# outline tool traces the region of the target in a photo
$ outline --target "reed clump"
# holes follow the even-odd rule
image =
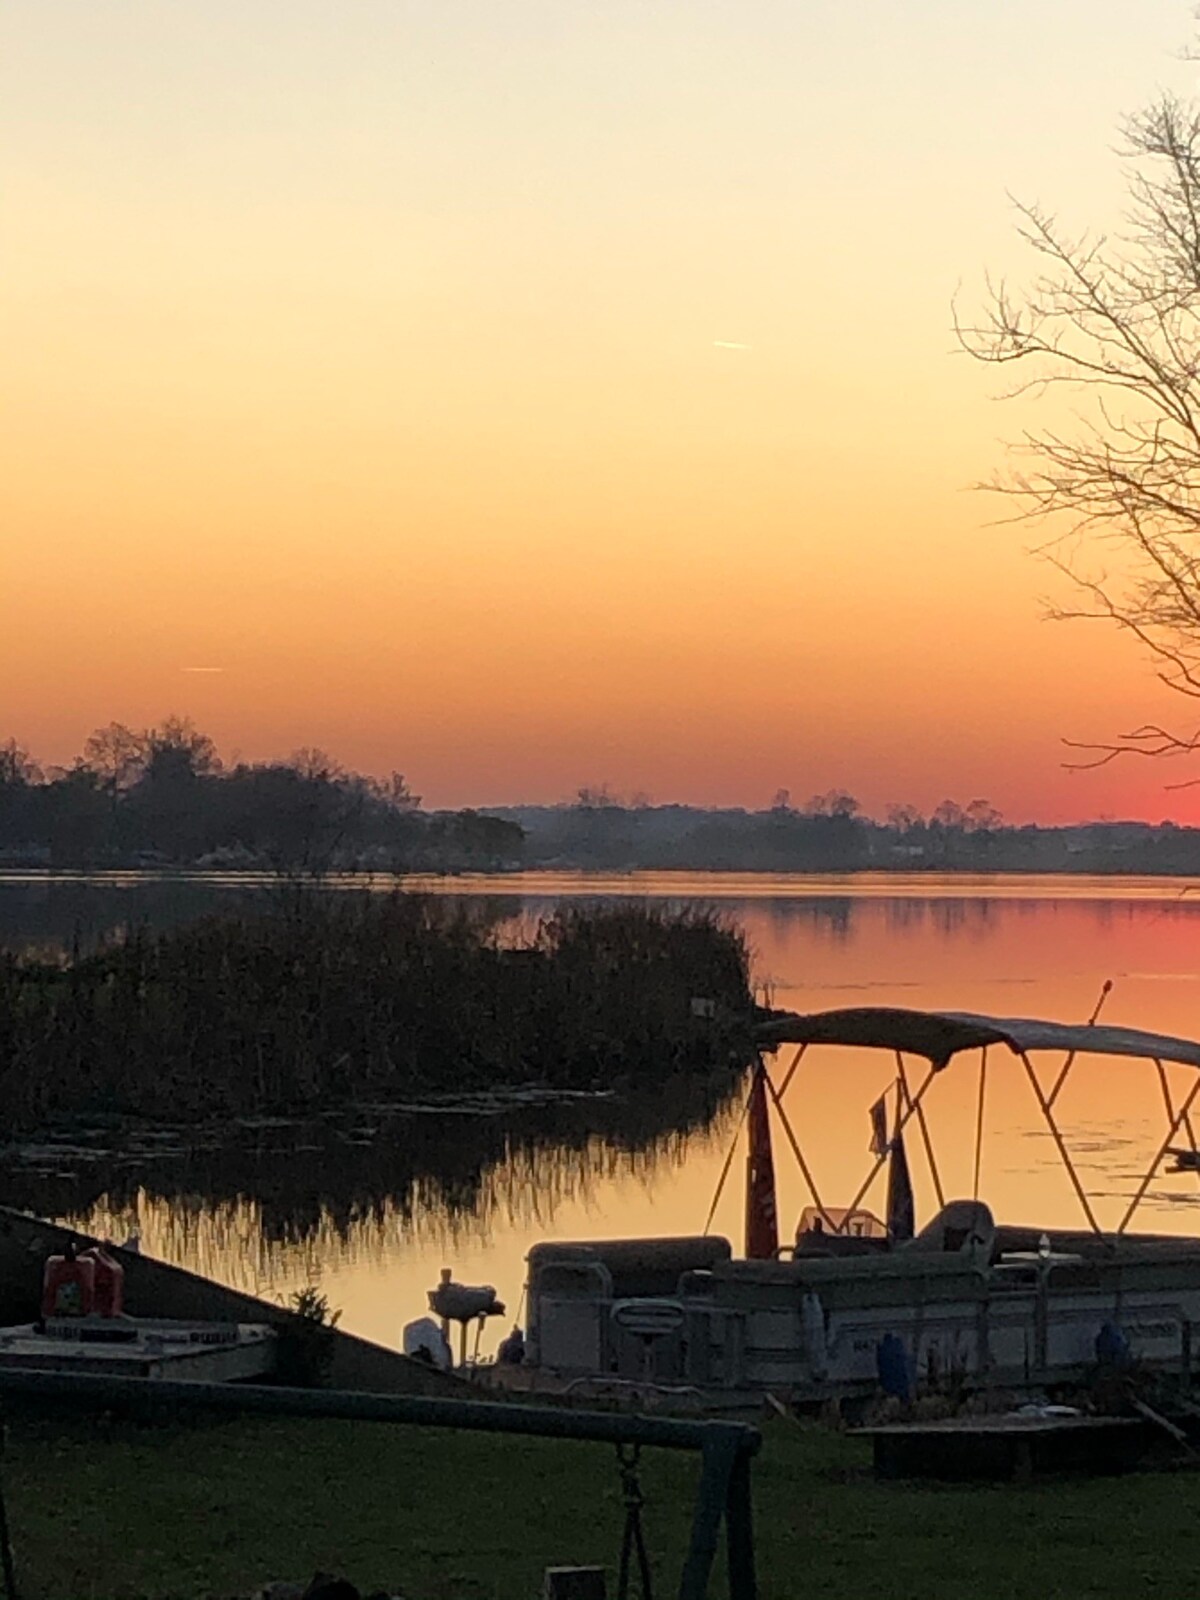
[[[749,1058],[752,1005],[747,948],[740,933],[712,913],[628,905],[560,909],[516,946],[485,916],[441,898],[407,895],[349,895],[312,891],[160,933],[134,932],[93,953],[56,960],[0,952],[0,1090],[10,1128],[29,1128],[80,1115],[139,1116],[182,1123],[225,1116],[290,1115],[417,1091],[447,1093],[536,1082],[561,1088],[636,1087],[678,1072],[741,1066]],[[716,1001],[716,1020],[693,1016],[693,997]]]

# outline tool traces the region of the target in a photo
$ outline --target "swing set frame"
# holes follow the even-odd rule
[[[604,1443],[623,1449],[642,1446],[699,1453],[701,1465],[688,1548],[676,1591],[679,1600],[705,1600],[724,1524],[730,1600],[757,1600],[751,1496],[751,1463],[763,1440],[757,1427],[724,1420],[692,1420],[468,1400],[100,1376],[42,1370],[0,1369],[0,1393],[39,1399],[69,1400],[83,1408],[131,1404],[156,1413],[197,1410],[241,1414],[351,1420]],[[623,1471],[633,1464],[623,1452],[617,1459]],[[628,1582],[628,1553],[623,1551],[622,1569]],[[642,1568],[642,1600],[649,1600]],[[11,1600],[16,1600],[12,1580],[6,1586]]]

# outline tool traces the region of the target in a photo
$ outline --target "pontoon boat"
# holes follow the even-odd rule
[[[1106,1354],[1190,1376],[1200,1356],[1200,1240],[1129,1232],[1130,1224],[1168,1153],[1183,1167],[1200,1166],[1190,1112],[1200,1087],[1199,1070],[1183,1095],[1172,1095],[1169,1065],[1200,1069],[1200,1044],[1130,1029],[860,1007],[813,1014],[765,1013],[744,1119],[748,1121],[745,1258],[734,1259],[729,1241],[717,1236],[540,1243],[528,1255],[525,1384],[585,1388],[614,1383],[688,1390],[717,1402],[767,1392],[797,1401],[875,1388],[888,1350],[900,1351],[914,1382],[952,1377],[966,1386],[1047,1386],[1078,1381]],[[1078,1057],[1124,1058],[1153,1065],[1161,1083],[1166,1132],[1115,1231],[1103,1231],[1054,1113]],[[894,1118],[885,1100],[871,1107],[871,1161],[860,1188],[840,1207],[826,1206],[783,1109],[783,1097],[806,1052],[818,1046],[887,1051],[898,1063]],[[1071,1230],[1003,1225],[978,1191],[988,1052],[1024,1073],[1081,1208],[1081,1227]],[[964,1199],[942,1195],[925,1116],[926,1095],[971,1052],[980,1052],[974,1193]],[[792,1243],[777,1239],[769,1106],[784,1130],[810,1197]],[[915,1229],[904,1134],[914,1121],[930,1161],[940,1209],[925,1226]],[[886,1165],[889,1188],[885,1217],[864,1209],[864,1198]],[[765,1058],[788,1044],[799,1048],[778,1088]],[[906,1057],[920,1068],[910,1087]]]

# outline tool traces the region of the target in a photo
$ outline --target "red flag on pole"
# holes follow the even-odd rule
[[[748,1114],[749,1144],[747,1159],[745,1254],[747,1259],[774,1259],[778,1249],[778,1233],[774,1169],[768,1109],[765,1066],[759,1060],[752,1082]]]
[[[915,1206],[898,1105],[896,1132],[891,1145],[886,1200],[888,1235],[894,1242],[913,1239],[915,1231]]]

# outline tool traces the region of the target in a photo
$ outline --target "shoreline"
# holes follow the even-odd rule
[[[73,886],[119,889],[178,884],[230,890],[357,890],[438,895],[497,895],[532,899],[586,897],[692,898],[823,897],[844,888],[862,897],[954,898],[968,893],[977,897],[1018,898],[1039,887],[1075,886],[1070,898],[1180,898],[1193,883],[1200,894],[1200,872],[1176,872],[998,869],[986,872],[964,868],[890,868],[877,866],[849,871],[810,872],[720,868],[662,868],[595,869],[568,867],[525,868],[508,871],[434,874],[338,871],[311,878],[290,878],[267,871],[182,867],[123,867],[91,868],[0,867],[0,888]]]

